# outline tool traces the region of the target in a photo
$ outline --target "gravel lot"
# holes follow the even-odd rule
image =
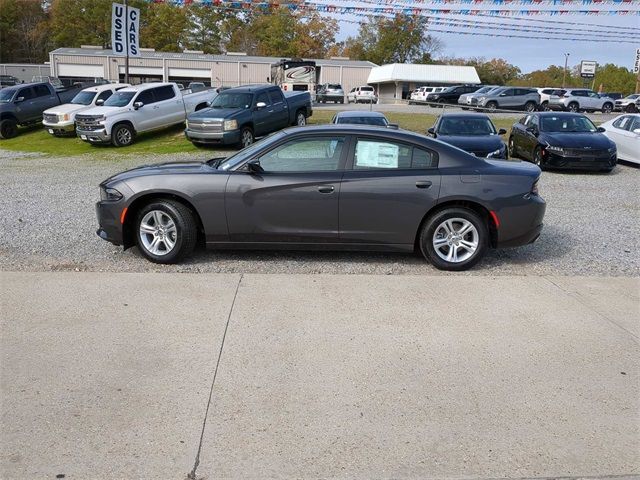
[[[101,240],[95,234],[96,224],[94,204],[98,198],[97,184],[109,175],[137,165],[172,160],[207,159],[219,153],[211,150],[185,155],[131,157],[123,156],[112,150],[103,150],[89,156],[54,158],[0,151],[0,262],[3,270],[41,270],[200,272],[431,274],[440,273],[417,255],[405,254],[270,252],[218,252],[201,249],[184,264],[172,266],[155,265],[144,260],[135,248],[125,251]],[[639,195],[640,169],[620,165],[610,174],[572,173],[543,173],[540,190],[548,205],[543,234],[535,244],[514,249],[493,251],[473,270],[463,274],[478,275],[508,275],[567,274],[628,276],[640,274],[640,199]]]

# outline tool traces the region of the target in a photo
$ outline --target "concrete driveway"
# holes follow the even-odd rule
[[[193,471],[195,478],[450,478],[634,476],[640,474],[640,280],[631,278],[300,275],[56,273],[1,273],[1,419],[0,478],[116,478],[183,479]]]

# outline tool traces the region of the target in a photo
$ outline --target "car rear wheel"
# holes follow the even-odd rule
[[[626,110],[627,113],[634,113],[638,110],[635,104],[631,104],[627,106],[625,110]]]
[[[306,118],[303,112],[298,112],[296,115],[296,119],[295,124],[298,126],[305,126],[306,124]]]
[[[576,102],[572,102],[567,106],[568,111],[573,112],[575,113],[579,111],[579,104]]]
[[[538,145],[534,151],[532,158],[532,163],[533,163],[538,166],[541,170],[545,170],[544,163],[541,146],[540,148]]]
[[[536,106],[535,102],[527,102],[525,105],[525,111],[530,112],[532,112],[536,110]]]
[[[254,138],[253,131],[248,127],[244,127],[241,131],[240,142],[240,146],[241,148],[245,148],[249,146],[254,143]]]
[[[541,110],[544,111],[549,111],[550,109],[548,103],[548,101],[543,101],[541,105]]]
[[[423,254],[435,267],[442,270],[457,271],[467,270],[477,263],[485,255],[488,245],[489,235],[487,225],[479,215],[472,210],[464,208],[449,208],[438,212],[428,219],[422,230],[420,238],[420,247]]]
[[[602,108],[602,113],[608,114],[612,112],[613,110],[613,105],[610,103],[605,103]]]
[[[112,133],[112,142],[114,146],[118,147],[122,147],[130,145],[133,143],[134,135],[133,129],[128,125],[124,124],[114,126]]]
[[[197,239],[197,225],[193,213],[183,204],[173,200],[161,199],[145,206],[138,212],[136,223],[138,248],[145,257],[155,263],[171,264],[177,262],[194,251]]]
[[[508,152],[510,157],[513,158],[519,158],[517,154],[515,149],[515,145],[513,137],[510,137],[508,141]]]

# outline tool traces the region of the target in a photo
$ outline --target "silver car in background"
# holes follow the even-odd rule
[[[500,87],[474,98],[478,99],[477,107],[492,111],[499,109],[514,110],[523,110],[528,112],[532,112],[538,110],[540,103],[540,95],[536,89],[519,87]]]
[[[488,94],[493,90],[501,87],[493,85],[488,86],[484,86],[477,90],[477,91],[464,94],[459,97],[458,102],[462,109],[466,110],[478,104],[478,98],[484,94]]]
[[[360,86],[352,89],[347,95],[347,103],[377,103],[378,99],[374,87],[370,86]]]
[[[575,112],[585,111],[590,112],[600,111],[603,113],[611,113],[614,107],[615,101],[609,97],[601,96],[597,93],[588,89],[572,88],[574,89],[564,89],[563,95],[551,95],[549,99],[548,106],[550,110],[555,110]]]
[[[316,101],[319,103],[333,102],[336,103],[344,103],[344,90],[340,84],[325,83],[319,87],[316,96]]]

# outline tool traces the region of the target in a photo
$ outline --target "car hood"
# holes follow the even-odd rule
[[[47,110],[43,113],[54,114],[67,114],[83,112],[93,108],[90,104],[89,106],[76,104],[67,103],[67,104],[60,105]]]
[[[121,112],[127,110],[134,110],[130,107],[102,106],[97,106],[95,107],[89,108],[80,112],[84,115],[108,115],[114,113]]]
[[[599,132],[589,133],[579,133],[575,132],[571,133],[543,133],[538,137],[541,144],[547,143],[553,146],[568,148],[581,148],[606,149],[611,147],[611,142],[606,136]]]
[[[250,111],[248,109],[236,108],[206,108],[192,113],[188,115],[187,120],[203,120],[226,119],[246,110],[246,111]]]
[[[103,181],[100,185],[106,185],[145,176],[176,174],[187,174],[210,173],[218,171],[211,167],[206,162],[196,161],[189,162],[170,162],[140,166],[114,175]],[[219,172],[225,173],[223,170]]]
[[[476,136],[456,136],[438,135],[437,139],[457,147],[466,151],[486,151],[490,152],[500,148],[504,145],[502,138],[498,135]]]

